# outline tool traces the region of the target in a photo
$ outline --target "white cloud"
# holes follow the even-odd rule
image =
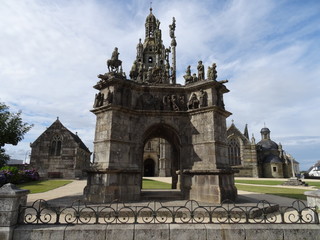
[[[240,130],[245,123],[249,123],[249,130],[257,136],[265,121],[276,139],[281,139],[285,136],[291,136],[296,140],[288,140],[287,146],[308,145],[302,143],[299,136],[319,137],[320,128],[317,120],[320,116],[318,106],[320,102],[318,78],[320,74],[319,37],[320,26],[317,3],[298,3],[265,0],[257,1],[232,0],[226,1],[169,1],[153,2],[153,13],[161,22],[161,27],[165,46],[169,46],[168,26],[175,16],[177,23],[177,61],[179,82],[184,83],[183,77],[186,66],[191,65],[195,73],[197,61],[201,59],[206,65],[218,62],[218,79],[230,79],[227,87],[232,91],[225,95],[226,109],[234,113],[228,122],[233,118]],[[19,1],[4,0],[0,9],[1,46],[0,51],[0,101],[4,102],[14,110],[23,110],[23,119],[36,125],[17,147],[9,147],[12,154],[20,151],[12,149],[27,149],[27,145],[34,140],[59,116],[64,125],[79,134],[92,151],[95,117],[90,111],[95,92],[92,87],[98,80],[96,76],[107,71],[105,61],[109,58],[114,47],[118,46],[124,70],[128,73],[135,56],[135,48],[139,38],[144,39],[144,21],[149,12],[149,1],[97,1],[93,0],[83,1]],[[318,158],[319,153],[313,150],[315,154],[307,159]],[[312,146],[319,143],[310,141]]]

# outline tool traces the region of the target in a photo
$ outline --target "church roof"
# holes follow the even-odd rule
[[[277,144],[273,141],[269,139],[264,139],[260,141],[257,144],[257,145],[262,147],[263,150],[278,150],[278,144]]]
[[[282,163],[282,161],[278,156],[271,154],[270,154],[266,156],[263,160],[264,163]]]
[[[82,141],[78,135],[76,134],[75,134],[68,129],[60,122],[59,118],[57,118],[57,120],[49,127],[30,145],[32,145],[37,142],[44,136],[46,132],[51,130],[54,129],[63,129],[67,131],[78,145],[79,145],[80,148],[90,153],[90,151]]]
[[[227,136],[229,137],[233,135],[240,137],[243,141],[249,141],[249,139],[237,128],[233,122],[232,123],[228,128],[227,131]]]

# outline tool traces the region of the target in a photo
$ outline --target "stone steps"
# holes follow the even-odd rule
[[[183,196],[180,190],[173,189],[171,190],[163,190],[159,189],[161,190],[141,190],[141,199],[144,200],[153,200],[151,201],[158,200],[183,200]]]

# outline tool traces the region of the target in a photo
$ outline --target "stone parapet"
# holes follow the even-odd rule
[[[129,240],[138,239],[142,240],[147,239],[186,240],[190,239],[211,240],[224,240],[228,239],[237,240],[267,240],[271,239],[284,240],[319,239],[320,233],[320,226],[313,224],[124,224],[117,224],[113,225],[82,225],[36,226],[30,225],[17,227],[14,231],[13,240],[24,240],[59,239],[63,240],[84,239],[94,239],[99,240],[114,239]]]

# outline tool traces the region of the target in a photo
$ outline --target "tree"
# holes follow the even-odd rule
[[[17,113],[12,113],[9,111],[9,107],[5,105],[6,104],[0,102],[0,167],[6,163],[10,158],[6,153],[5,155],[5,151],[2,147],[6,144],[8,144],[17,145],[19,141],[21,141],[26,133],[34,126],[27,123],[24,123],[21,118],[21,110]]]

